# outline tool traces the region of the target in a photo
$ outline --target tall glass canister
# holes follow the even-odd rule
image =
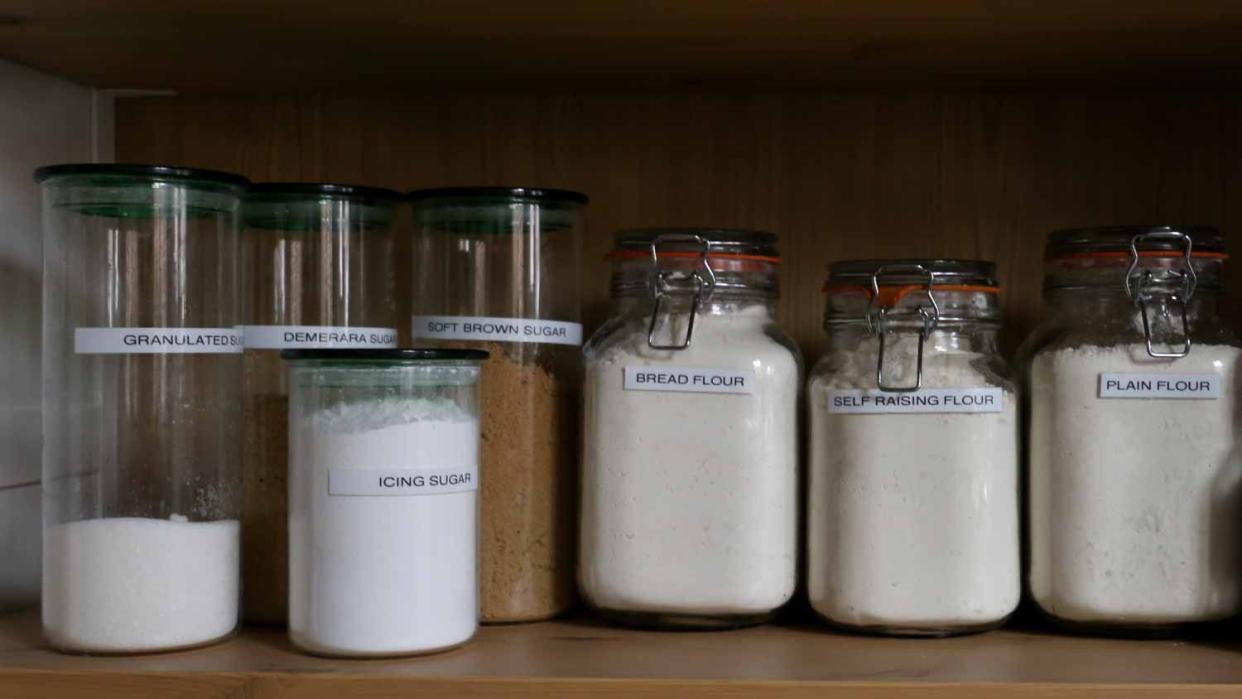
[[[43,627],[49,642],[61,650],[98,653],[130,653],[196,646],[227,637],[237,626],[239,590],[239,490],[242,344],[236,291],[239,206],[247,180],[231,174],[180,168],[120,165],[59,165],[38,170],[44,196],[43,368],[44,380],[44,528]]]
[[[287,477],[288,373],[280,358],[281,349],[388,348],[396,346],[393,270],[393,218],[401,196],[390,190],[345,185],[310,183],[256,183],[249,188],[243,208],[242,267],[244,341],[245,345],[242,496],[243,618],[249,623],[284,624],[287,613]]]
[[[481,618],[484,622],[512,622],[548,619],[573,606],[573,504],[576,496],[577,402],[581,382],[579,274],[579,220],[587,196],[574,192],[540,189],[486,187],[425,190],[411,194],[415,226],[412,339],[490,351],[490,358],[484,363],[482,386],[481,538],[480,542]]]

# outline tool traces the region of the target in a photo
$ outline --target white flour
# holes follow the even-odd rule
[[[579,580],[584,594],[595,607],[617,611],[698,615],[764,614],[781,606],[793,593],[796,575],[798,363],[792,351],[763,334],[771,319],[764,307],[755,306],[737,312],[698,316],[690,349],[672,352],[648,349],[645,329],[633,331],[598,359],[588,360],[585,389],[585,441],[580,542]],[[689,367],[754,371],[753,394],[741,395],[623,390],[626,366]]]
[[[1242,352],[1230,346],[1195,345],[1188,357],[1173,361],[1150,359],[1142,345],[1123,347],[1081,347],[1037,354],[1031,368],[1030,488],[1031,590],[1040,607],[1056,617],[1079,622],[1168,623],[1225,618],[1238,611],[1242,579],[1242,482],[1235,442],[1239,410],[1234,379]],[[1097,399],[1100,372],[1159,374],[1217,374],[1223,376],[1221,397],[1215,400]]]
[[[875,389],[877,342],[867,339],[858,350],[824,358],[836,367],[832,375],[812,377],[809,387],[811,445],[808,490],[808,594],[815,610],[832,621],[853,626],[932,631],[982,626],[1001,621],[1016,608],[1020,593],[1017,408],[1014,392],[1005,389],[1000,412],[976,413],[829,414],[829,389]],[[929,388],[975,388],[1000,386],[998,380],[987,377],[982,354],[961,351],[935,352],[927,348],[922,386]],[[885,353],[894,380],[914,382],[897,368],[914,366],[916,343],[901,344]]]
[[[175,515],[171,520],[144,518],[105,518],[77,521],[50,527],[44,532],[43,622],[48,640],[58,648],[87,652],[112,653],[171,649],[207,643],[230,634],[237,624],[239,585],[239,526],[237,521],[191,522]]]
[[[289,481],[290,632],[293,643],[312,652],[334,655],[379,655],[421,652],[454,646],[471,638],[477,626],[477,494],[474,489],[454,493],[383,495],[329,495],[329,473],[379,469],[426,473],[431,470],[454,469],[475,474],[473,489],[477,488],[479,422],[448,400],[390,399],[344,406],[305,416],[291,425]]]

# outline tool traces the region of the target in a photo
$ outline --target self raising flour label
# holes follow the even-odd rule
[[[237,328],[75,328],[75,353],[80,354],[240,354],[243,350],[243,332]]]
[[[330,468],[328,475],[328,493],[334,496],[413,496],[468,492],[477,490],[478,484],[477,465],[456,468],[430,469],[385,469],[367,470]]]
[[[511,318],[454,316],[412,316],[412,335],[414,339],[491,341],[558,344],[578,346],[582,344],[582,324],[560,321]]]
[[[1221,380],[1218,374],[1147,374],[1125,373],[1100,373],[1099,378],[1099,399],[1141,399],[1145,398],[1168,399],[1218,399],[1221,394]]]
[[[910,392],[884,392],[877,389],[831,389],[827,391],[828,412],[835,414],[853,413],[868,414],[893,413],[992,413],[1001,412],[1003,408],[1003,390],[995,387],[952,389],[931,388]]]
[[[741,371],[711,368],[632,366],[624,366],[624,391],[646,391],[737,394],[750,394],[754,392],[755,376],[753,371]]]
[[[395,348],[397,344],[397,331],[391,328],[312,326],[253,325],[244,327],[244,346],[249,349],[317,349],[340,348],[352,349],[367,348]]]

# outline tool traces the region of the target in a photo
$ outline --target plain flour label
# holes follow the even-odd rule
[[[1205,400],[1218,399],[1221,394],[1221,380],[1218,374],[1150,374],[1128,373],[1100,373],[1099,378],[1099,399],[1142,399],[1146,398],[1167,399],[1192,399]]]
[[[558,344],[578,346],[582,344],[582,326],[578,323],[560,321],[512,318],[458,316],[412,316],[412,334],[414,339],[491,341]]]
[[[712,368],[633,366],[625,366],[624,371],[624,390],[643,391],[734,394],[750,394],[754,392],[755,375],[753,371],[741,371]]]
[[[243,350],[243,332],[237,328],[97,328],[75,328],[75,353],[80,354],[240,354]]]
[[[457,493],[477,490],[478,484],[477,464],[456,468],[424,469],[329,469],[328,495],[337,496],[412,496]]]
[[[314,326],[252,325],[243,327],[245,348],[262,349],[393,348],[397,347],[397,332],[392,328]]]
[[[875,389],[832,389],[827,391],[828,412],[836,414],[856,413],[863,414],[904,413],[992,413],[1001,412],[1003,408],[1003,390],[995,387],[951,389],[936,388],[922,389],[911,392],[886,392]]]

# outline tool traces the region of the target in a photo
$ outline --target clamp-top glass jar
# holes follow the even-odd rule
[[[1226,256],[1220,234],[1212,228],[1156,226],[1065,230],[1050,234],[1047,247],[1044,318],[1022,351],[1029,360],[1029,432],[1030,592],[1043,612],[1067,625],[1119,632],[1163,632],[1183,624],[1223,619],[1237,613],[1242,603],[1242,473],[1236,451],[1239,342],[1216,311]]]
[[[829,345],[808,379],[810,442],[808,493],[808,595],[813,608],[831,623],[869,632],[902,635],[943,635],[981,630],[1000,625],[1016,607],[1020,596],[1017,417],[1018,409],[1012,376],[997,344],[1001,319],[994,265],[988,261],[932,260],[852,260],[831,265],[825,319]]]
[[[795,345],[776,325],[777,255],[774,236],[763,232],[696,230],[639,230],[618,234],[613,259],[613,314],[585,347],[584,452],[578,579],[584,599],[603,616],[631,624],[724,627],[756,623],[771,617],[792,595],[796,581],[797,463],[797,403],[801,362]]]

